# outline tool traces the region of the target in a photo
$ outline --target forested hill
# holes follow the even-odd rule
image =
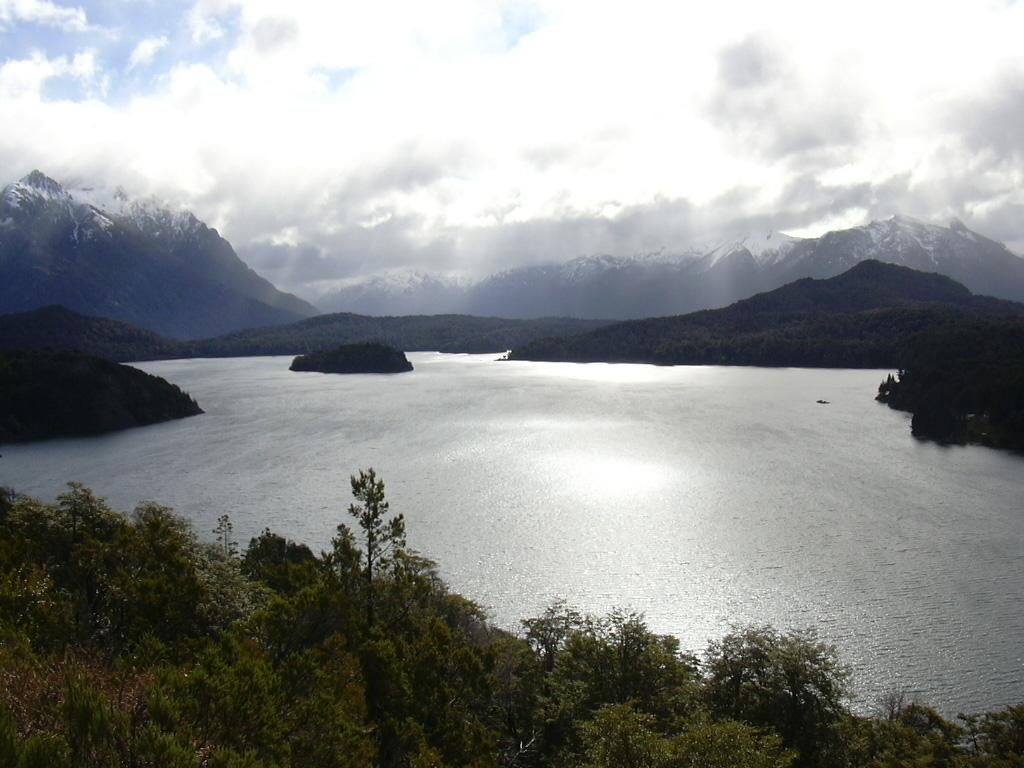
[[[176,386],[163,379],[131,367],[69,351],[14,351],[0,354],[0,443],[25,441],[67,436],[88,435],[156,423],[204,413],[195,401]]]
[[[840,367],[895,367],[904,362],[920,337],[945,334],[965,324],[981,324],[992,331],[1024,324],[1024,304],[973,295],[965,287],[948,278],[875,261],[865,261],[839,276],[824,280],[802,279],[719,310],[708,310],[685,315],[618,323],[570,338],[548,338],[514,349],[512,359],[525,360],[645,362],[664,364],[703,364]]]
[[[120,321],[81,315],[58,304],[26,312],[0,315],[0,350],[37,349],[71,350],[116,361],[123,361],[178,357],[182,350],[182,345],[151,332]]]
[[[520,320],[462,315],[433,315],[382,317],[339,313],[318,316],[290,324],[246,330],[188,344],[188,356],[214,357],[301,354],[345,344],[368,342],[380,342],[404,351],[430,351],[480,353],[501,352],[547,336],[564,336],[582,333],[607,325],[609,321],[551,318]]]
[[[26,312],[0,315],[0,350],[39,348],[71,350],[119,361],[201,357],[280,355],[296,355],[352,343],[381,342],[405,351],[433,351],[478,353],[501,352],[545,336],[581,333],[606,325],[608,321],[565,319],[515,320],[457,315],[374,317],[345,313],[319,316],[293,324],[256,328],[199,341],[175,341],[119,321],[86,316],[57,305]]]

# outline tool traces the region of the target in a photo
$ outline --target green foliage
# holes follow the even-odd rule
[[[812,631],[782,633],[769,627],[751,627],[733,632],[710,644],[705,655],[706,697],[710,710],[717,716],[772,729],[781,736],[786,746],[799,752],[799,766],[827,766],[835,746],[834,730],[845,713],[844,702],[849,671],[840,664],[834,648],[819,641]]]
[[[259,536],[251,540],[241,562],[242,573],[249,578],[261,582],[274,592],[286,594],[290,594],[314,583],[318,576],[318,561],[307,546],[286,539],[265,529]]]
[[[559,603],[523,623],[521,638],[496,629],[476,604],[447,590],[433,563],[407,549],[403,517],[391,514],[381,479],[370,469],[352,477],[354,528],[341,524],[330,551],[316,557],[309,549],[265,529],[238,558],[222,524],[219,543],[199,542],[187,521],[157,504],[141,504],[130,517],[116,513],[86,488],[73,484],[52,506],[13,496],[0,522],[0,766],[98,766],[264,768],[405,768],[434,766],[788,768],[794,765],[862,768],[1020,768],[1024,749],[1024,707],[950,721],[925,706],[896,701],[878,718],[855,717],[844,705],[846,673],[832,649],[812,634],[755,627],[736,630],[710,645],[701,665],[672,638],[652,633],[640,616],[618,610],[605,617],[587,617]]]
[[[388,518],[389,504],[385,499],[383,481],[378,478],[372,468],[350,477],[352,492],[358,504],[350,504],[348,514],[356,520],[363,548],[362,553],[363,572],[366,584],[365,599],[368,626],[373,626],[375,622],[374,608],[376,600],[375,572],[387,572],[395,567],[406,544],[404,518],[401,514]],[[351,541],[350,533],[343,523],[338,528],[338,538],[343,541]]]
[[[586,753],[585,768],[660,768],[668,763],[668,741],[653,730],[653,717],[637,712],[628,704],[606,705],[598,710],[592,720],[582,724],[581,730]]]
[[[788,768],[793,764],[794,755],[783,749],[782,740],[776,735],[733,721],[726,721],[702,723],[689,728],[672,740],[667,765],[673,768]]]

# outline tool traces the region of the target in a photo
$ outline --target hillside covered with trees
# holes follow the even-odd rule
[[[607,325],[607,321],[549,318],[534,320],[521,320],[463,315],[443,315],[379,317],[339,313],[319,316],[294,323],[242,331],[193,343],[189,348],[189,356],[216,357],[301,354],[344,344],[379,342],[406,351],[433,351],[467,353],[502,352],[546,336],[578,334]]]
[[[343,313],[317,316],[297,323],[255,328],[204,340],[184,341],[171,340],[123,322],[83,315],[56,305],[27,312],[0,315],[0,350],[44,348],[77,351],[117,361],[131,361],[196,357],[223,357],[303,354],[346,344],[380,342],[407,351],[435,351],[469,353],[503,352],[545,336],[581,333],[608,324],[604,321],[552,318],[537,320],[516,320],[458,315],[375,317]]]
[[[65,436],[88,435],[156,423],[203,413],[197,403],[179,388],[163,379],[131,367],[73,352],[36,350],[28,351],[0,352],[0,443],[25,441]]]
[[[575,766],[591,768],[729,768],[945,766],[951,768],[1008,768],[1024,761],[1024,706],[949,720],[927,706],[893,695],[869,718],[849,710],[848,667],[811,631],[780,631],[766,627],[737,628],[695,656],[682,650],[676,639],[652,633],[640,616],[623,612],[588,618],[558,603],[510,633],[492,626],[477,605],[447,589],[431,562],[408,548],[403,517],[388,510],[383,483],[371,469],[352,478],[353,499],[327,552],[318,553],[267,529],[239,552],[228,517],[220,517],[215,542],[204,543],[185,519],[154,503],[141,504],[130,516],[116,513],[86,488],[74,484],[51,505],[3,492],[0,506],[0,766],[131,766],[253,768],[348,766]]]
[[[97,317],[84,316],[59,305],[52,305],[31,311],[4,315],[0,315],[0,350],[48,349],[73,351],[118,362],[178,357],[181,350],[181,344],[124,322]]]
[[[994,447],[1024,450],[1024,322],[961,322],[939,334],[930,334],[918,340],[896,377],[890,376],[880,385],[877,399],[894,408],[912,412],[912,434],[948,443],[978,443]]]
[[[687,364],[832,367],[896,367],[905,364],[923,339],[942,338],[966,324],[982,323],[987,328],[1024,327],[1024,304],[974,295],[950,278],[874,261],[865,261],[836,277],[824,280],[803,279],[723,308],[684,315],[618,323],[572,337],[542,339],[513,350],[512,359],[588,362],[635,362],[671,365]]]

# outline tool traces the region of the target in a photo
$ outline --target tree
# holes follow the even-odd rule
[[[225,513],[218,517],[218,525],[212,530],[216,535],[216,540],[219,547],[223,549],[223,554],[227,557],[231,557],[237,554],[238,546],[232,537],[233,531],[233,525],[228,514]]]
[[[668,745],[665,739],[654,730],[654,717],[638,712],[629,704],[606,705],[598,710],[593,719],[581,726],[587,757],[585,768],[660,768],[666,765],[668,754]]]
[[[671,756],[666,763],[666,768],[690,768],[695,765],[704,768],[787,768],[792,765],[794,754],[784,751],[780,737],[744,724],[729,720],[715,723],[707,722],[694,725],[672,740],[669,747]]]
[[[819,641],[813,631],[794,631],[782,633],[770,627],[749,627],[731,633],[709,645],[705,661],[707,698],[712,712],[716,715],[758,726],[772,727],[783,739],[785,746],[799,751],[797,765],[802,768],[829,764],[829,752],[834,744],[835,727],[846,713],[844,702],[849,671],[839,663],[835,648]]]
[[[376,472],[371,468],[351,477],[352,492],[358,504],[350,504],[348,512],[357,522],[364,547],[362,555],[364,577],[366,589],[366,618],[368,627],[374,626],[374,584],[375,572],[386,568],[397,554],[404,551],[406,543],[404,517],[400,514],[389,518],[389,505],[384,496],[384,482],[377,478]],[[340,540],[351,539],[351,531],[344,523],[337,527]]]

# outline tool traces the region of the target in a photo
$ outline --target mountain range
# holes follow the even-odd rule
[[[974,292],[1017,301],[1024,300],[1024,260],[1001,244],[970,230],[958,220],[942,227],[900,215],[883,220],[806,239],[770,231],[682,251],[629,257],[589,256],[549,265],[510,268],[478,280],[460,279],[418,271],[392,271],[349,280],[316,302],[326,310],[361,316],[468,315],[513,319],[559,317],[626,319],[676,315],[725,305],[806,277],[833,277],[868,259],[951,276]],[[0,190],[0,314],[25,311],[59,304],[82,314],[123,321],[173,339],[207,338],[246,329],[292,323],[320,313],[312,304],[279,290],[247,266],[223,237],[190,213],[147,200],[132,200],[120,190],[107,197],[90,188],[66,188],[37,170]]]
[[[37,170],[0,191],[0,313],[19,312],[57,303],[84,314],[124,321],[173,338],[197,338],[244,328],[285,323],[318,313],[315,307],[299,298],[280,291],[246,265],[221,235],[186,211],[174,211],[153,201],[131,201],[122,193],[100,203],[88,190],[69,190]]]
[[[804,278],[730,305],[728,308],[614,323],[574,337],[540,339],[513,350],[512,360],[885,368],[904,367],[917,359],[921,350],[981,342],[984,338],[1024,338],[1024,304],[974,294],[951,278],[872,260],[856,264],[841,275],[827,279]],[[962,342],[968,329],[974,342]]]
[[[327,310],[385,314],[458,312],[512,317],[565,316],[627,319],[681,314],[702,309],[719,307],[805,277],[825,278],[838,275],[858,263],[870,259],[947,275],[976,293],[1024,302],[1024,260],[999,243],[972,231],[958,220],[941,227],[900,215],[854,228],[829,232],[817,238],[798,238],[775,232],[741,238],[672,255],[659,254],[633,257],[598,256],[577,258],[563,263],[505,270],[476,281],[457,280],[421,272],[392,272],[355,280],[316,301]]]

